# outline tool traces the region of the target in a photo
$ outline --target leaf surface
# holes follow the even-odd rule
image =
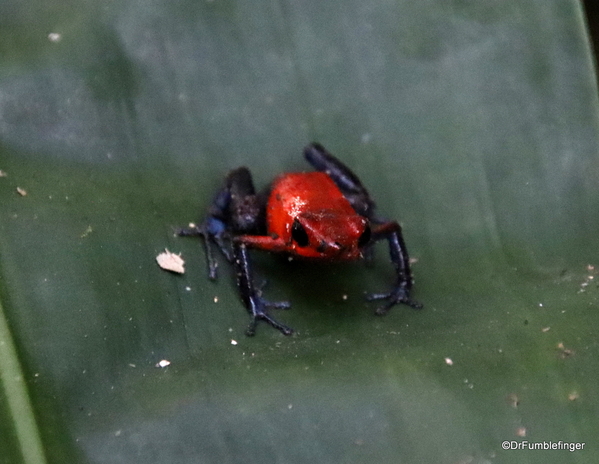
[[[595,76],[580,3],[573,0],[302,2],[175,1],[21,2],[10,0],[0,5],[0,168],[7,176],[0,178],[0,415],[0,454],[4,462],[159,463],[225,463],[378,462],[382,463],[593,462],[598,430],[597,255],[599,220],[599,148]],[[209,282],[200,241],[173,237],[174,228],[200,220],[228,170],[246,164],[260,189],[281,172],[306,170],[301,147],[318,140],[356,172],[375,198],[380,215],[401,221],[411,255],[416,259],[414,297],[426,305],[422,312],[401,306],[379,319],[363,292],[385,290],[394,280],[385,249],[380,245],[374,266],[290,263],[272,256],[254,256],[259,279],[268,279],[267,298],[291,300],[294,309],[277,315],[298,332],[289,339],[264,325],[252,339],[243,335],[248,321],[226,262],[221,259],[218,282]],[[503,441],[586,443],[582,451],[501,450]],[[154,259],[165,248],[184,257],[187,272],[181,276],[160,270]]]

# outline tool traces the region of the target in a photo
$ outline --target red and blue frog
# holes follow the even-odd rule
[[[291,335],[293,330],[275,319],[270,313],[270,309],[286,309],[290,307],[289,301],[273,302],[264,299],[260,288],[255,286],[248,249],[261,250],[321,262],[338,262],[358,260],[370,255],[374,243],[384,239],[388,242],[391,261],[395,269],[396,281],[390,292],[366,295],[368,300],[382,300],[383,304],[376,311],[376,315],[385,315],[393,305],[402,304],[418,309],[423,306],[410,298],[413,281],[409,257],[399,222],[383,220],[374,214],[375,205],[368,192],[354,173],[318,143],[312,143],[304,149],[305,159],[317,170],[313,172],[285,173],[276,178],[265,193],[257,193],[253,185],[251,174],[246,167],[237,168],[228,174],[223,187],[217,194],[204,221],[199,225],[177,230],[178,236],[199,236],[204,239],[210,279],[216,279],[218,266],[212,250],[215,244],[235,269],[240,296],[251,317],[247,335],[254,335],[258,321],[262,320],[286,335]]]

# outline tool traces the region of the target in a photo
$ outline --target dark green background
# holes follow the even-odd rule
[[[599,215],[599,148],[596,80],[581,5],[573,0],[301,1],[117,1],[21,2],[10,0],[0,4],[0,167],[8,176],[0,179],[0,463],[248,463],[356,462],[405,463],[587,463],[599,452],[597,306],[596,276]],[[224,261],[218,283],[208,281],[200,242],[173,237],[173,228],[200,219],[227,170],[242,164],[251,168],[260,187],[282,171],[307,169],[300,150],[313,139],[321,142],[356,171],[378,202],[380,214],[401,220],[412,257],[417,257],[415,297],[426,305],[422,312],[397,307],[386,318],[376,318],[363,292],[385,290],[394,278],[383,246],[372,270],[361,264],[320,266],[255,256],[260,278],[268,277],[267,298],[292,300],[293,310],[277,316],[298,331],[291,339],[263,325],[253,339],[243,335],[248,320]],[[585,442],[583,451],[502,451],[502,440]],[[184,254],[188,273],[179,277],[159,270],[153,258],[165,248]],[[169,368],[154,367],[162,358],[171,361]],[[60,33],[60,41],[49,41],[48,33]]]

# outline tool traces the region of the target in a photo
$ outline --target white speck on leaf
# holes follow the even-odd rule
[[[184,265],[185,263],[180,254],[171,253],[169,250],[165,249],[165,252],[159,254],[156,258],[157,263],[162,269],[176,273],[181,274],[185,273]]]

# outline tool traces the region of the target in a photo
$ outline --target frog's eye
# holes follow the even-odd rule
[[[368,244],[370,242],[371,236],[371,229],[369,225],[368,226],[367,224],[365,229],[358,239],[358,247],[361,248]]]
[[[295,219],[292,225],[291,231],[292,239],[296,242],[299,247],[305,247],[309,245],[309,238],[307,233],[305,229],[299,221]]]

